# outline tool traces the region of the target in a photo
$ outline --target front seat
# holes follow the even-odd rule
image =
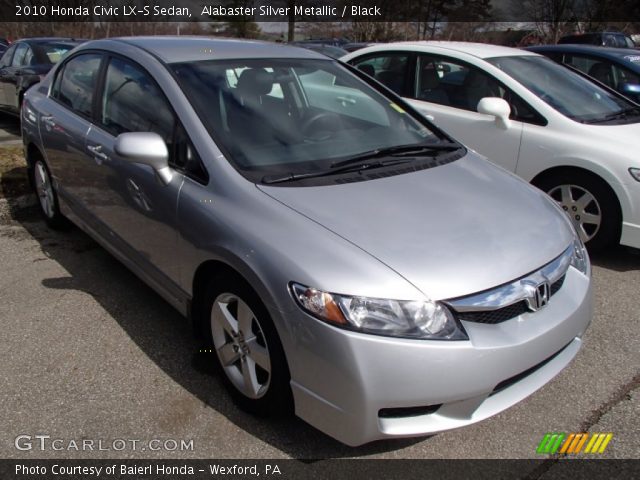
[[[375,70],[373,66],[369,64],[363,64],[358,66],[358,69],[371,77],[375,77]]]
[[[477,105],[482,98],[489,97],[500,97],[499,93],[488,76],[476,70],[471,70],[465,78],[463,86],[466,94],[468,110],[477,111]]]
[[[419,90],[419,99],[430,102],[445,105],[450,105],[449,97],[447,93],[440,85],[440,79],[436,70],[433,64],[427,64],[421,71]]]
[[[244,69],[238,79],[236,88],[232,90],[232,99],[228,114],[228,125],[232,134],[238,136],[251,136],[260,143],[265,143],[272,139],[272,133],[269,127],[270,123],[263,105],[262,96],[269,94],[273,87],[273,74],[261,68]]]

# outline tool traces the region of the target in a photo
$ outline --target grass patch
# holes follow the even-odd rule
[[[22,146],[0,146],[0,197],[7,198],[12,198],[30,193],[31,191],[28,180],[27,165],[23,154],[23,150]]]

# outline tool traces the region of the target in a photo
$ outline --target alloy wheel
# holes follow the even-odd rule
[[[34,170],[34,178],[35,186],[39,202],[43,212],[50,220],[55,216],[54,194],[53,189],[48,172],[42,161],[37,161]]]
[[[597,235],[602,221],[602,211],[599,203],[595,196],[583,187],[577,185],[563,184],[555,187],[547,193],[555,200],[556,200],[571,220],[579,235],[582,241],[586,243]]]
[[[263,330],[258,319],[249,306],[237,295],[230,293],[222,293],[214,300],[210,319],[213,344],[222,367],[226,375],[236,389],[245,396],[252,399],[258,399],[265,395],[269,388],[271,377],[271,359]]]

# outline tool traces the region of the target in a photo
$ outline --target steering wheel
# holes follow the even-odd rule
[[[325,140],[331,137],[334,133],[340,129],[342,120],[338,114],[331,112],[321,112],[313,115],[304,121],[301,127],[301,130],[305,138],[310,138],[317,141]]]

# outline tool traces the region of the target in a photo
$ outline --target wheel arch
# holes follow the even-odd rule
[[[195,270],[192,279],[192,296],[189,314],[194,334],[198,336],[201,332],[203,316],[206,312],[202,311],[204,296],[208,280],[214,276],[223,276],[227,275],[243,282],[254,292],[263,304],[271,317],[283,348],[283,352],[287,366],[290,372],[289,354],[287,346],[291,346],[291,336],[288,327],[280,321],[279,309],[272,300],[268,289],[255,272],[246,264],[238,259],[236,264],[217,258],[211,258],[201,262]]]
[[[35,143],[31,141],[26,145],[25,150],[25,158],[27,165],[28,177],[31,187],[33,187],[33,169],[34,165],[37,160],[42,160],[46,162],[45,156],[40,149]]]
[[[234,262],[230,262],[225,259],[219,258],[210,258],[202,261],[194,271],[191,282],[191,302],[190,315],[194,329],[198,329],[198,323],[201,319],[200,315],[201,313],[200,308],[202,304],[203,296],[208,280],[215,276],[229,276],[241,281],[251,288],[264,305],[270,314],[282,339],[282,329],[280,323],[274,318],[279,311],[272,299],[268,289],[265,284],[254,271],[250,266],[238,259]]]
[[[578,172],[582,174],[591,176],[599,181],[613,194],[613,198],[616,200],[618,212],[622,221],[624,217],[625,205],[621,200],[621,193],[619,190],[621,187],[618,182],[614,180],[613,182],[602,175],[591,170],[583,167],[568,165],[561,166],[555,166],[547,169],[539,173],[533,178],[530,181],[531,184],[537,187],[544,181],[555,176],[566,174],[570,174]]]

